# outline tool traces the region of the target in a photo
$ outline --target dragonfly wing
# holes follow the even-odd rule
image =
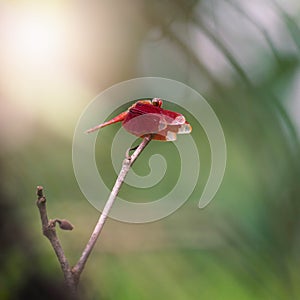
[[[129,110],[127,115],[122,124],[125,129],[129,132],[137,136],[141,137],[148,134],[153,134],[157,133],[162,130],[167,126],[165,122],[161,122],[162,115],[161,114],[161,108],[155,106],[149,102],[143,101],[139,101],[132,106]]]
[[[185,123],[186,121],[185,117],[182,114],[168,110],[161,109],[161,113],[164,117],[165,120],[167,124],[172,125],[181,125]]]
[[[166,128],[166,124],[160,122],[160,115],[156,114],[151,114],[133,115],[130,111],[128,115],[125,119],[122,124],[125,129],[129,132],[137,136],[142,136],[148,134],[154,134],[165,128]]]
[[[191,132],[191,127],[182,114],[175,112],[167,110],[162,109],[161,107],[155,106],[148,102],[144,101],[139,101],[132,106],[129,110],[127,115],[123,122],[123,127],[129,132],[137,136],[142,137],[148,134],[152,134],[152,138],[156,140],[171,141],[176,140],[177,134],[185,134]]]
[[[161,126],[163,129],[158,132],[158,134],[166,136],[167,141],[169,136],[171,141],[173,136],[172,134],[174,133],[176,137],[176,134],[187,134],[191,132],[192,128],[190,124],[186,121],[185,122],[185,117],[182,115],[178,114],[175,118],[176,119],[173,119],[168,116],[163,116],[165,117],[161,119],[161,122],[164,122],[165,127]]]
[[[192,129],[192,126],[188,123],[186,121],[186,123],[182,125],[178,128],[178,132],[176,133],[181,134],[187,134],[191,133]]]
[[[177,138],[177,134],[174,132],[169,131],[167,132],[165,133],[167,134],[152,134],[152,138],[153,140],[166,141],[175,141]],[[147,135],[144,135],[140,137],[144,137]]]

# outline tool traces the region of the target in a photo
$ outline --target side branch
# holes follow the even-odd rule
[[[36,203],[39,210],[41,220],[42,224],[42,228],[43,234],[47,237],[51,244],[54,250],[59,262],[64,275],[65,281],[72,295],[76,295],[76,286],[72,272],[68,262],[56,233],[55,224],[61,222],[61,221],[57,219],[49,221],[47,213],[46,204],[46,198],[43,193],[43,187],[38,185],[37,190],[37,199]],[[72,225],[69,222],[67,223]],[[64,222],[67,220],[63,220]]]
[[[101,232],[110,210],[118,194],[126,176],[131,167],[135,161],[151,140],[151,135],[147,135],[143,140],[140,145],[139,145],[131,156],[127,155],[123,162],[122,167],[114,186],[101,214],[96,225],[92,234],[82,254],[76,265],[74,266],[73,271],[79,281],[80,274],[83,270],[89,256]]]

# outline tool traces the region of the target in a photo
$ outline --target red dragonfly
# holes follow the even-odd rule
[[[150,134],[152,135],[152,139],[163,141],[175,141],[177,137],[177,134],[189,134],[192,130],[191,125],[187,122],[182,114],[168,110],[162,109],[162,100],[159,98],[155,98],[151,100],[140,100],[133,104],[127,111],[123,112],[114,118],[104,123],[98,125],[86,131],[88,133],[93,132],[101,128],[118,122],[122,122],[122,126],[130,133],[139,137],[143,137]]]

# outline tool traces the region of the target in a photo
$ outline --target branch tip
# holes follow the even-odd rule
[[[43,187],[41,186],[37,186],[36,194],[37,196],[37,203],[38,205],[42,203],[45,203],[46,201],[46,197],[44,195],[43,191]]]
[[[41,186],[37,186],[37,190],[36,193],[39,198],[43,197],[43,187]]]

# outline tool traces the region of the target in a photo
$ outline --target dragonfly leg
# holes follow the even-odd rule
[[[127,149],[126,154],[126,159],[130,160],[131,158],[130,151],[134,151],[141,145],[138,145],[132,148]],[[142,138],[147,139],[148,141],[148,142],[152,139],[153,135],[154,134],[148,134],[141,137]]]
[[[130,160],[131,157],[130,152],[131,151],[133,151],[137,149],[139,145],[136,146],[132,148],[127,149],[126,154],[126,159]]]

